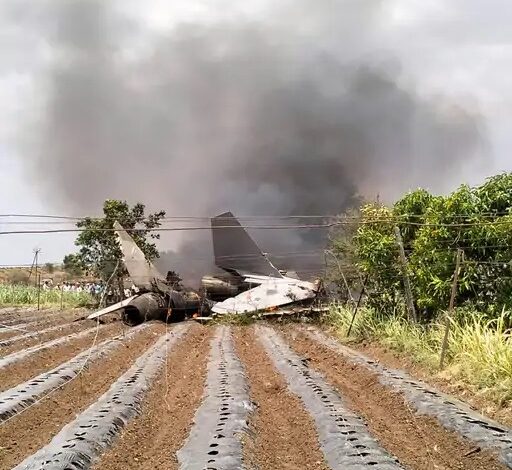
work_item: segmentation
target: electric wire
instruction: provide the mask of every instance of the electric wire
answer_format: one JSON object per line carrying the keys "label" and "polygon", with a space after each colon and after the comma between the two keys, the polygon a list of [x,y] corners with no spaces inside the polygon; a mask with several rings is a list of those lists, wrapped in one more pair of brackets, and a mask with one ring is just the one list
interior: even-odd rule
{"label": "electric wire", "polygon": [[98,337],[100,323],[98,318],[96,325],[96,329],[94,338],[91,345],[88,349],[89,353],[84,362],[80,368],[74,376],[69,379],[53,389],[43,396],[39,398],[32,403],[26,407],[18,411],[0,423],[0,426],[4,425],[16,417],[27,411],[33,407],[37,405],[71,382],[79,377],[83,372],[89,361],[92,354],[93,350],[96,345]]}

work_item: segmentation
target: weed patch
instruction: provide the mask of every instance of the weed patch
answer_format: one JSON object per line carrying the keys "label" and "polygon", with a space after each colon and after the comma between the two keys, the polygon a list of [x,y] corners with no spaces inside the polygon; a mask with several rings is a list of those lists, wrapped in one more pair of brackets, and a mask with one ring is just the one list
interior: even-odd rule
{"label": "weed patch", "polygon": [[[444,377],[460,380],[476,393],[481,394],[502,406],[512,399],[512,334],[508,327],[510,323],[510,313],[504,310],[499,317],[491,320],[477,312],[470,312],[466,310],[461,318],[456,317],[451,319],[451,331],[446,366],[442,373]],[[343,341],[358,341],[367,340],[376,341],[426,367],[433,372],[439,372],[439,357],[445,326],[439,320],[423,326],[412,324],[402,317],[380,315],[369,309],[361,309],[355,319],[349,339],[346,335],[353,313],[342,306],[333,305],[323,320],[332,327]]]}

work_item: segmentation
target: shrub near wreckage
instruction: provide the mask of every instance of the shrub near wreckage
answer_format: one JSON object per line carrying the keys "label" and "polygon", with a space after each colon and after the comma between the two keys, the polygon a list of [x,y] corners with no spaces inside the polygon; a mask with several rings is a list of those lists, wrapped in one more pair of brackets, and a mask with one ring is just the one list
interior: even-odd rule
{"label": "shrub near wreckage", "polygon": [[404,300],[403,280],[394,230],[395,225],[400,229],[408,262],[408,269],[415,306],[422,320],[432,319],[440,311],[447,308],[453,279],[457,249],[462,250],[464,259],[458,283],[457,304],[469,303],[492,317],[500,313],[503,307],[512,308],[512,271],[510,263],[512,259],[512,174],[501,174],[488,179],[483,185],[474,188],[463,185],[447,196],[434,196],[421,189],[409,193],[389,208],[378,204],[367,204],[362,207],[360,225],[353,239],[357,266],[368,277],[369,305],[389,314],[402,311]]}

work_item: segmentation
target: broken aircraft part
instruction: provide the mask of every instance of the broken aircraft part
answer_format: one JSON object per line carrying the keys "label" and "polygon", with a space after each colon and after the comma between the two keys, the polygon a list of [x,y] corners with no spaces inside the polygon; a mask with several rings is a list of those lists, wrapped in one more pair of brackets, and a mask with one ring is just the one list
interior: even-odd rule
{"label": "broken aircraft part", "polygon": [[226,274],[228,275],[216,276],[204,276],[201,280],[201,288],[207,298],[216,301],[220,301],[236,295],[249,288],[249,286],[243,283],[243,279],[232,275]]}
{"label": "broken aircraft part", "polygon": [[279,279],[275,278],[251,277],[253,278],[246,278],[246,282],[259,284],[258,286],[248,290],[236,296],[227,299],[214,305],[212,312],[220,314],[252,313],[303,301],[315,298],[318,291],[318,284],[289,278],[283,278]]}
{"label": "broken aircraft part", "polygon": [[211,219],[212,236],[215,261],[216,265],[227,272],[234,273],[239,276],[243,276],[247,274],[255,274],[280,278],[282,276],[278,269],[272,264],[247,232],[240,224],[237,218],[230,212],[226,212]]}
{"label": "broken aircraft part", "polygon": [[171,283],[167,282],[152,263],[147,260],[142,251],[131,237],[117,221],[114,224],[126,267],[133,282],[141,293],[93,314],[88,318],[94,318],[120,310],[123,310],[123,320],[132,326],[149,320],[183,320],[187,315],[198,314],[203,315],[211,311],[217,314],[237,314],[264,311],[297,304],[311,303],[317,296],[319,289],[319,283],[309,282],[283,275],[269,260],[231,212],[227,212],[211,219],[212,237],[216,265],[226,273],[218,276],[206,276],[201,279],[202,291],[206,296],[202,299],[194,292],[182,292],[173,288]]}
{"label": "broken aircraft part", "polygon": [[128,324],[133,326],[149,320],[176,321],[182,320],[188,315],[198,312],[201,308],[201,301],[200,297],[191,293],[177,291],[170,286],[152,263],[148,261],[133,239],[116,220],[114,226],[123,256],[123,261],[134,284],[138,288],[140,293],[103,309],[88,316],[88,318],[97,318],[104,315],[122,310],[122,319]]}
{"label": "broken aircraft part", "polygon": [[159,320],[165,320],[166,310],[165,300],[163,296],[152,292],[148,292],[134,298],[129,304],[124,307],[123,317],[123,321],[128,324],[134,326],[144,322],[144,321]]}
{"label": "broken aircraft part", "polygon": [[230,274],[232,279],[237,279],[238,292],[234,292],[234,281],[230,280],[228,284],[215,277],[209,277],[203,285],[211,290],[214,285],[217,289],[217,293],[222,292],[221,286],[230,294],[213,306],[212,312],[218,314],[251,313],[307,300],[314,299],[318,291],[318,284],[299,280],[294,277],[284,276],[269,260],[231,212],[227,212],[211,219],[213,245],[216,265]]}

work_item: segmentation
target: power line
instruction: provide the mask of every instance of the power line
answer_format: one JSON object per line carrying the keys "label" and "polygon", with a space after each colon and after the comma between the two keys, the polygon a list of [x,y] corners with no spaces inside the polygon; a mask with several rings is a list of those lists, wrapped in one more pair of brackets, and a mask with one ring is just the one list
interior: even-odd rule
{"label": "power line", "polygon": [[[215,220],[233,220],[237,219],[248,220],[258,220],[277,219],[275,220],[305,218],[303,219],[335,218],[340,216],[329,214],[320,214],[316,215],[308,214],[301,214],[297,215],[260,215],[238,216],[214,216]],[[92,220],[116,220],[116,218],[103,217],[87,216],[76,217],[72,216],[51,215],[41,214],[14,214],[0,214],[0,218],[36,218],[61,219],[75,221],[82,221],[87,219]],[[213,217],[209,216],[164,216],[158,220],[205,220],[210,221]]]}
{"label": "power line", "polygon": [[[75,228],[73,229],[54,229],[32,230],[22,230],[0,231],[0,235],[33,234],[64,233],[77,233],[91,230],[97,232],[115,232],[116,228]],[[214,227],[206,226],[194,226],[190,227],[157,227],[149,229],[141,228],[125,229],[126,232],[145,232],[149,233],[154,232],[191,231],[193,231],[227,229],[238,229],[240,226],[218,226]],[[272,230],[295,229],[311,229],[328,228],[337,224],[335,223],[328,223],[326,224],[314,224],[280,225],[265,225],[241,226],[244,228],[254,230]]]}
{"label": "power line", "polygon": [[[266,251],[265,254],[275,258],[282,258],[290,256],[312,256],[324,254],[324,249],[319,248],[317,249],[285,252],[278,251],[274,252]],[[218,259],[224,260],[253,259],[258,259],[263,257],[259,254],[252,254],[242,253],[240,254],[225,255],[216,257]],[[206,260],[214,261],[214,256],[197,256],[177,255],[171,254],[170,257],[174,260],[195,260],[199,261]],[[32,264],[27,264],[22,263],[18,264],[8,264],[0,265],[0,268],[19,268],[32,266]],[[163,260],[168,252],[161,252],[161,257],[152,262]],[[61,262],[51,262],[48,264],[61,265]]]}
{"label": "power line", "polygon": [[[337,226],[350,225],[369,225],[379,223],[387,223],[392,224],[391,220],[375,219],[377,220],[340,221],[320,224],[269,225],[241,225],[242,228],[253,230],[272,230],[295,229],[314,229],[329,228]],[[126,228],[125,231],[130,232],[144,232],[148,233],[155,232],[192,231],[230,229],[237,229],[241,226],[226,225],[213,227],[207,226],[156,227],[152,228]],[[508,220],[497,220],[492,222],[458,223],[449,224],[445,223],[437,223],[401,222],[402,225],[407,225],[425,227],[464,228],[493,226],[507,224],[512,225],[512,221]],[[115,232],[116,228],[97,228],[85,227],[84,228],[60,229],[20,230],[0,231],[0,235],[23,234],[73,233],[84,232],[82,231],[91,230],[99,232]]]}
{"label": "power line", "polygon": [[[337,219],[342,218],[346,220],[358,220],[364,217],[363,215],[325,214],[303,214],[291,215],[259,215],[219,216],[214,216],[216,220],[269,220],[273,219],[277,220],[296,219]],[[112,218],[89,216],[71,216],[27,213],[10,213],[8,214],[0,214],[0,218],[32,218],[55,219],[60,219],[72,221],[95,220],[115,220]],[[478,212],[467,214],[455,214],[447,216],[447,218],[465,218],[469,219],[477,217],[489,218],[512,215],[512,208],[507,211],[491,212]],[[212,216],[168,216],[166,215],[159,220],[163,221],[200,220],[210,221]],[[429,214],[392,214],[381,219],[386,221],[411,218],[428,218]]]}

